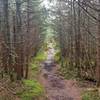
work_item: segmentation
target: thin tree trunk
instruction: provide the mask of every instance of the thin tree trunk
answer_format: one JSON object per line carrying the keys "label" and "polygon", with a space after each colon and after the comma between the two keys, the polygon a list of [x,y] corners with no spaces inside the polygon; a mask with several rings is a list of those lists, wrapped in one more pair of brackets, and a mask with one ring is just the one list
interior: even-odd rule
{"label": "thin tree trunk", "polygon": [[21,7],[20,9],[21,5],[21,1],[20,0],[16,0],[16,25],[17,23],[16,27],[17,25],[16,30],[16,34],[17,34],[16,38],[17,40],[15,41],[20,43],[17,43],[15,49],[16,47],[16,52],[18,57],[16,57],[16,65],[17,79],[20,80],[22,78],[23,74],[23,67],[22,56],[21,52],[22,54],[22,48],[21,50],[22,46],[21,48],[22,44],[22,39],[21,41],[22,37],[21,39],[22,32],[21,34],[22,30],[21,32],[22,28],[21,30]]}
{"label": "thin tree trunk", "polygon": [[[97,86],[100,86],[100,21],[98,23],[98,33],[97,37],[98,35],[97,43],[98,41],[97,48],[97,61],[96,74],[97,82]],[[99,11],[98,18],[100,20],[100,13]],[[99,4],[100,4],[100,0],[99,0]]]}

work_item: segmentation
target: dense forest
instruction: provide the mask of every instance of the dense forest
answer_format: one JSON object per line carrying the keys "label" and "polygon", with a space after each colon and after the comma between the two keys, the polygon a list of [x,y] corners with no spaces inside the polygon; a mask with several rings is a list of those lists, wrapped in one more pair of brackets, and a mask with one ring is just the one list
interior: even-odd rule
{"label": "dense forest", "polygon": [[40,3],[40,1],[34,0],[36,1],[30,0],[0,0],[0,36],[1,40],[0,47],[0,54],[1,64],[0,62],[1,68],[0,66],[2,75],[3,78],[3,73],[5,72],[9,73],[11,80],[13,80],[13,72],[15,72],[17,76],[16,79],[27,78],[28,76],[28,64],[31,58],[35,56],[40,47],[43,42],[44,35],[41,35],[43,28],[42,28],[44,16],[43,13],[43,8],[41,8],[39,7]]}
{"label": "dense forest", "polygon": [[[100,100],[100,0],[0,0],[0,100],[58,100]],[[58,88],[59,93],[56,92]],[[67,91],[66,87],[69,89]],[[76,91],[76,96],[75,94]]]}

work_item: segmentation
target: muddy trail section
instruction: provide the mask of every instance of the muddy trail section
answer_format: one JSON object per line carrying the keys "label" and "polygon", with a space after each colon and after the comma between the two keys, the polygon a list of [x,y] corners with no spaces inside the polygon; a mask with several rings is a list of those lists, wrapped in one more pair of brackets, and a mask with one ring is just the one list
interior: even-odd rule
{"label": "muddy trail section", "polygon": [[49,52],[48,55],[47,60],[42,63],[41,66],[41,71],[40,80],[45,89],[46,93],[46,100],[81,100],[80,91],[79,87],[77,86],[77,82],[73,80],[66,80],[62,77],[57,74],[57,69],[58,71],[59,66],[56,62],[55,64],[53,57],[54,59],[53,53]]}

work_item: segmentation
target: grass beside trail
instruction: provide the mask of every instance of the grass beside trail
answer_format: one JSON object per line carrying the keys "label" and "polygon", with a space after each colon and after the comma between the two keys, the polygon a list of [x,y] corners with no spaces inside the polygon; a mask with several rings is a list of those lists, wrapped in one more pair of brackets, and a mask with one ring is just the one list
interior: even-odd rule
{"label": "grass beside trail", "polygon": [[40,67],[39,69],[40,65],[40,63],[46,59],[46,55],[42,50],[40,51],[39,51],[36,57],[32,59],[31,63],[30,64],[30,69],[29,67],[30,71],[29,76],[29,80],[24,80],[22,81],[23,83],[24,88],[22,92],[17,93],[17,94],[21,99],[22,100],[32,100],[33,99],[38,100],[40,100],[38,99],[44,95],[44,88],[40,85],[42,84],[39,84],[38,80],[37,82],[37,77],[40,71],[39,72]]}
{"label": "grass beside trail", "polygon": [[100,100],[100,95],[98,91],[87,91],[87,90],[83,92],[82,95],[82,100]]}
{"label": "grass beside trail", "polygon": [[38,100],[36,99],[40,100],[38,98],[42,96],[43,96],[44,90],[42,86],[37,82],[39,81],[33,80],[23,80],[23,82],[24,88],[22,92],[17,93],[17,94],[21,99],[22,100],[31,100],[33,99]]}
{"label": "grass beside trail", "polygon": [[44,61],[46,58],[46,53],[42,50],[40,50],[36,56],[37,57],[35,57],[31,60],[30,67],[30,71],[29,78],[34,79],[32,78],[37,78],[37,76],[40,72],[40,63]]}

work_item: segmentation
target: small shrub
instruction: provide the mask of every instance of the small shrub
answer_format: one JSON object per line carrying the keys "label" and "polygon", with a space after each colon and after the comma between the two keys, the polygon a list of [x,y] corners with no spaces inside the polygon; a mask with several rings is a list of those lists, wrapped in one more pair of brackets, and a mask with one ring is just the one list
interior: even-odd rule
{"label": "small shrub", "polygon": [[100,96],[99,96],[98,92],[94,91],[96,92],[90,91],[85,91],[82,96],[82,100],[100,100]]}
{"label": "small shrub", "polygon": [[40,50],[37,55],[34,59],[36,61],[40,62],[45,60],[46,59],[46,55],[45,52],[44,52],[41,50]]}
{"label": "small shrub", "polygon": [[23,84],[25,88],[23,92],[17,93],[17,94],[21,99],[22,100],[32,100],[32,98],[36,98],[42,96],[44,92],[44,90],[42,86],[35,80],[23,80]]}

